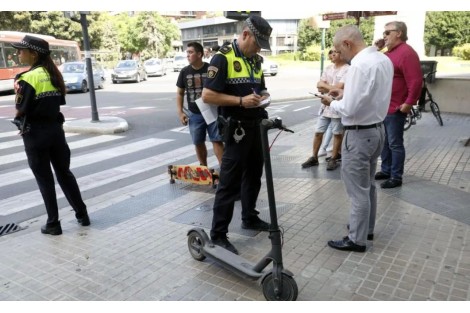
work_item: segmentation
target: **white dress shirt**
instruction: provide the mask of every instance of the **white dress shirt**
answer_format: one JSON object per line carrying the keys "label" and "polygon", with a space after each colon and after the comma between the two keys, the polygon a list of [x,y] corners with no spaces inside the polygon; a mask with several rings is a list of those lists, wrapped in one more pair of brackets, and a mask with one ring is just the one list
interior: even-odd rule
{"label": "white dress shirt", "polygon": [[394,70],[393,65],[389,58],[382,53],[377,51],[377,47],[368,47],[359,52],[351,61],[351,65],[346,76],[343,98],[339,100],[332,101],[330,105],[342,118],[342,123],[345,126],[360,125],[368,125],[381,122],[385,119],[390,102],[393,77]]}

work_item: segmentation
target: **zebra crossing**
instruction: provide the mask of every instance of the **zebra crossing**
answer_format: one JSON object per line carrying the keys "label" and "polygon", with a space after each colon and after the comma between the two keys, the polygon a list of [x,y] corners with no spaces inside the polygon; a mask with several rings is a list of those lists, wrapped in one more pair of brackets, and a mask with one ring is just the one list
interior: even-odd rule
{"label": "zebra crossing", "polygon": [[[167,137],[161,136],[144,137],[128,140],[125,135],[91,135],[66,133],[67,140],[72,153],[71,162],[71,170],[75,175],[85,201],[91,210],[90,203],[100,202],[100,206],[116,204],[117,198],[103,199],[103,195],[113,189],[114,193],[123,195],[132,190],[134,195],[139,194],[139,184],[144,180],[150,180],[154,182],[168,183],[167,165],[178,163],[192,163],[196,161],[195,150],[192,144],[179,145],[172,133],[182,133],[187,136],[185,128],[177,128],[172,131],[161,133]],[[36,212],[36,216],[28,216],[28,219],[37,217],[40,212],[45,213],[43,201],[32,173],[28,165],[21,138],[17,137],[17,132],[1,132],[0,137],[0,224],[9,216],[24,215],[25,212]],[[59,206],[63,208],[69,206],[59,185],[56,182],[56,189]],[[208,161],[212,164],[216,163],[215,157],[211,156]],[[123,181],[129,182],[124,185],[116,183]]]}

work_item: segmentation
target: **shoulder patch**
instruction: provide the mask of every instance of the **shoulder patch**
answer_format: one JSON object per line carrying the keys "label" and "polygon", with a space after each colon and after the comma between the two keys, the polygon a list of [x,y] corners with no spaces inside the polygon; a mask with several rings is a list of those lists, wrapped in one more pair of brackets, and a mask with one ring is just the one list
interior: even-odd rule
{"label": "shoulder patch", "polygon": [[223,45],[219,50],[219,52],[223,53],[221,54],[226,54],[232,50],[232,46],[230,45]]}
{"label": "shoulder patch", "polygon": [[213,66],[209,66],[208,69],[207,74],[207,78],[209,78],[210,79],[215,77],[216,76],[219,69],[217,67]]}

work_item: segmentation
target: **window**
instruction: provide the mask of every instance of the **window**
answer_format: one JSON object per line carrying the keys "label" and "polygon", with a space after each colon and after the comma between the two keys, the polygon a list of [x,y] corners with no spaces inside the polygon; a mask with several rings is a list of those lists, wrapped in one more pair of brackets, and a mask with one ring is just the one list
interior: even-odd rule
{"label": "window", "polygon": [[5,60],[5,64],[1,67],[4,67],[11,68],[20,66],[19,60],[17,54],[17,49],[13,48],[13,47],[5,45],[3,49],[4,55],[3,53]]}

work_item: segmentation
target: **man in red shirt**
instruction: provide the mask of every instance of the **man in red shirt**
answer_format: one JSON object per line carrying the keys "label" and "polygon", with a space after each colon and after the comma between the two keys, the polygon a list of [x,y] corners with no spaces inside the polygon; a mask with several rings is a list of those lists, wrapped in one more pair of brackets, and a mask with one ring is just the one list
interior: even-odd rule
{"label": "man in red shirt", "polygon": [[407,27],[405,23],[397,21],[386,23],[383,35],[384,40],[380,44],[376,44],[380,50],[385,46],[388,48],[386,54],[392,62],[394,67],[394,72],[391,99],[387,115],[384,121],[385,129],[385,141],[381,156],[381,171],[377,172],[375,176],[376,180],[385,180],[381,185],[382,188],[394,188],[402,185],[402,178],[404,170],[405,150],[403,140],[405,118],[419,98],[422,84],[422,74],[419,57],[413,48],[406,43],[407,39]]}

